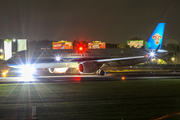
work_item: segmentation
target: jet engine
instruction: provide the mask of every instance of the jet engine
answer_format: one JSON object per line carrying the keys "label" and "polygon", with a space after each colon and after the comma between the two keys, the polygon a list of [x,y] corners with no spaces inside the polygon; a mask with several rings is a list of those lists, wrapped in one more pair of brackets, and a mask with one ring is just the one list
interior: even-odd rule
{"label": "jet engine", "polygon": [[54,73],[54,68],[50,68],[48,69],[50,73]]}
{"label": "jet engine", "polygon": [[80,63],[79,66],[79,72],[82,73],[91,73],[96,72],[99,68],[97,64],[93,62],[83,62],[85,63]]}
{"label": "jet engine", "polygon": [[48,69],[50,73],[67,73],[65,72],[69,69],[66,67],[64,68],[50,68]]}

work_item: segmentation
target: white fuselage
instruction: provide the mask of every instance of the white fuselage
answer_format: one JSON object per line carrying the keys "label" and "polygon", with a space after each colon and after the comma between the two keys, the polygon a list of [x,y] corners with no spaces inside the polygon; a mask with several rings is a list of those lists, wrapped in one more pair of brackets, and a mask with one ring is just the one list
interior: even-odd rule
{"label": "white fuselage", "polygon": [[[149,53],[143,49],[140,49],[130,48],[128,49],[89,49],[82,52],[72,49],[49,50],[37,50],[32,53],[31,51],[29,55],[27,52],[28,51],[22,51],[17,53],[11,58],[7,61],[8,66],[13,67],[18,67],[24,64],[31,64],[36,68],[64,68],[62,67],[76,68],[79,64],[79,63],[87,61],[92,61],[101,63],[105,64],[109,66],[117,66],[117,65],[121,66],[132,65],[143,62],[147,61],[149,58]],[[121,58],[125,60],[116,61],[112,59],[117,59],[115,58]],[[56,56],[60,57],[60,61],[56,61]],[[139,57],[139,59],[136,59],[136,57]],[[125,59],[127,58],[133,58],[131,59]],[[108,60],[109,58],[109,62]]]}

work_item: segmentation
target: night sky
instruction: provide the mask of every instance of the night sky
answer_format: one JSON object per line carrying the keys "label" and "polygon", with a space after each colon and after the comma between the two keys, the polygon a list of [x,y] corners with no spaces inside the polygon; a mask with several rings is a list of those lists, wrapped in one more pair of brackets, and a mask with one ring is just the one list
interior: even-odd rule
{"label": "night sky", "polygon": [[139,37],[143,39],[143,40],[147,40],[159,22],[166,22],[164,38],[163,42],[169,39],[174,39],[180,43],[180,0],[0,0],[0,39],[13,38],[26,38],[29,40],[40,40],[47,39],[56,41],[61,40],[66,40],[70,41],[75,40],[83,40],[92,41],[97,40],[106,42],[111,43],[126,43],[126,40],[130,39],[134,37]]}

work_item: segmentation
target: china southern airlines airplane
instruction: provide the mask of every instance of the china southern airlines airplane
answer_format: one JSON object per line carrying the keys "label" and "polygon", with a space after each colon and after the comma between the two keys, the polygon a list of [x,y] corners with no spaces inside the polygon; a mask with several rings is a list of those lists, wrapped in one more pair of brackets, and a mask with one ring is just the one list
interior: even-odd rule
{"label": "china southern airlines airplane", "polygon": [[89,49],[85,50],[81,45],[78,49],[78,50],[73,49],[69,49],[47,50],[39,50],[34,52],[31,58],[26,57],[28,56],[27,51],[22,51],[17,53],[11,58],[7,60],[7,62],[8,66],[16,68],[26,67],[34,67],[34,69],[43,68],[48,68],[50,73],[54,73],[54,68],[79,68],[79,73],[83,74],[84,73],[92,73],[97,71],[98,75],[104,75],[104,71],[100,69],[103,66],[128,66],[133,65],[147,61],[154,57],[161,57],[167,53],[167,51],[165,50],[161,50],[162,40],[163,40],[163,36],[165,25],[165,23],[159,23],[154,31],[143,48],[138,49],[134,48],[122,49]]}

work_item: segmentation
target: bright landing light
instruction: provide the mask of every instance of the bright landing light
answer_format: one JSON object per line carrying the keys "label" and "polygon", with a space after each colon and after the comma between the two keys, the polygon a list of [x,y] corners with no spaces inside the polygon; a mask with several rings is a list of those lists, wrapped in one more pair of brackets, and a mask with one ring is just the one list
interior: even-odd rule
{"label": "bright landing light", "polygon": [[33,66],[29,65],[23,65],[21,68],[21,73],[23,77],[32,77],[33,73],[34,75],[35,69]]}

